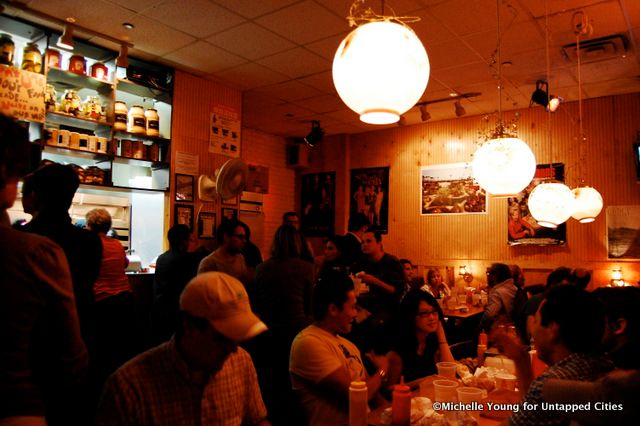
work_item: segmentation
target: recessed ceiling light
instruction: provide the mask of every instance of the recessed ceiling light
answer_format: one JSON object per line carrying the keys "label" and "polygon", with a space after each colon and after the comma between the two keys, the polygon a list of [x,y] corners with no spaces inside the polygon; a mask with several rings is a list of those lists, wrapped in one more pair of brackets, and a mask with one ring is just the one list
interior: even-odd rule
{"label": "recessed ceiling light", "polygon": [[450,92],[449,95],[450,97],[454,97],[458,96],[458,93],[456,92]]}
{"label": "recessed ceiling light", "polygon": [[67,22],[71,23],[75,23],[77,20],[73,17],[68,17],[64,20]]}
{"label": "recessed ceiling light", "polygon": [[513,65],[512,61],[503,61],[502,64],[502,66],[507,67],[509,67]]}
{"label": "recessed ceiling light", "polygon": [[134,28],[134,25],[128,22],[126,22],[121,25],[126,29],[130,30]]}

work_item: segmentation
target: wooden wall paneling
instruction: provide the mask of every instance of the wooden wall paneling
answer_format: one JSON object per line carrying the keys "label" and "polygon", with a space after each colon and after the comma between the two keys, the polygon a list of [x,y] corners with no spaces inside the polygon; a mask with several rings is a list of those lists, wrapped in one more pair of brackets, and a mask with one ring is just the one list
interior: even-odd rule
{"label": "wooden wall paneling", "polygon": [[[387,251],[422,265],[434,264],[471,265],[477,278],[484,279],[483,272],[478,276],[474,270],[484,270],[491,262],[519,263],[522,267],[552,269],[562,264],[571,267],[584,266],[594,270],[594,282],[608,282],[613,265],[624,264],[626,279],[637,281],[640,277],[640,268],[636,262],[626,261],[619,262],[607,259],[606,240],[606,210],[592,224],[580,224],[571,218],[567,225],[567,244],[563,246],[508,246],[506,234],[507,220],[506,199],[489,198],[488,215],[421,216],[419,208],[420,187],[419,168],[423,165],[470,161],[477,147],[478,131],[492,126],[492,119],[487,126],[481,117],[464,117],[456,119],[401,127],[392,127],[350,136],[350,168],[390,166],[390,214],[389,233],[383,240]],[[518,124],[519,136],[531,146],[539,163],[561,162],[565,164],[565,181],[574,188],[581,176],[601,192],[607,205],[640,205],[640,198],[630,146],[640,126],[640,94],[584,100],[584,127],[587,140],[580,150],[578,111],[577,103],[566,103],[551,117],[540,107],[521,109]],[[334,164],[315,164],[315,170],[335,170]],[[516,112],[509,112],[504,114],[507,122]],[[348,167],[344,172],[348,177]]]}

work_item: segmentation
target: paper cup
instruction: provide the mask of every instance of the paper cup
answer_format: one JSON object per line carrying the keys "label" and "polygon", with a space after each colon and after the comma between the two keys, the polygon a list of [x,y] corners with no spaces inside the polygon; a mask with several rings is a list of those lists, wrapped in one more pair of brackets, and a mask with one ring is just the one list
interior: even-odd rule
{"label": "paper cup", "polygon": [[[458,401],[461,403],[465,403],[470,404],[475,402],[479,403],[483,397],[483,390],[479,388],[473,387],[457,387],[457,393]],[[473,416],[477,421],[480,415],[480,410],[464,410],[469,414]]]}
{"label": "paper cup", "polygon": [[458,388],[458,382],[451,380],[435,380],[433,381],[435,397],[435,401],[440,402],[455,402],[457,398],[456,391],[457,386]]}
{"label": "paper cup", "polygon": [[454,379],[456,378],[456,371],[457,363],[453,362],[437,362],[436,364],[439,377]]}

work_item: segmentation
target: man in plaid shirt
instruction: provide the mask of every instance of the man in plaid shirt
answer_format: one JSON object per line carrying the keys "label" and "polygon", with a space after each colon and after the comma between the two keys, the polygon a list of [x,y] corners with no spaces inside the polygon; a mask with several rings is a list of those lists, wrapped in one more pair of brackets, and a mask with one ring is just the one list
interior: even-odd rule
{"label": "man in plaid shirt", "polygon": [[251,425],[268,426],[267,413],[261,396],[253,363],[247,352],[238,347],[238,343],[249,339],[266,330],[266,326],[252,313],[244,286],[236,279],[221,272],[208,272],[196,276],[185,288],[180,298],[180,320],[177,332],[172,339],[132,359],[116,371],[107,381],[99,408],[97,420],[98,425],[172,425],[232,426]]}

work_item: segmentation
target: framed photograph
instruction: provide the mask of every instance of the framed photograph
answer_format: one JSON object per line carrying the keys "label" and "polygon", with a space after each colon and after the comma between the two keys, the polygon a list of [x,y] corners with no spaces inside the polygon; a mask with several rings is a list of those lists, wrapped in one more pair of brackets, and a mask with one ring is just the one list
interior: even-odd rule
{"label": "framed photograph", "polygon": [[194,176],[190,175],[180,174],[175,174],[175,201],[186,202],[194,202]]}
{"label": "framed photograph", "polygon": [[383,167],[379,168],[351,169],[350,192],[350,215],[360,212],[367,216],[371,225],[369,229],[381,232],[385,235],[388,231],[389,167]]}
{"label": "framed photograph", "polygon": [[335,184],[336,172],[324,172],[322,173],[308,174],[302,176],[301,194],[302,211],[301,220],[301,229],[304,235],[310,237],[328,237],[334,233],[335,215]]}
{"label": "framed photograph", "polygon": [[190,230],[193,230],[193,213],[194,211],[193,206],[187,205],[182,205],[176,204],[174,210],[174,223],[175,225],[179,224],[183,224],[188,226]]}
{"label": "framed photograph", "polygon": [[627,206],[608,206],[606,210],[607,232],[608,258],[613,259],[640,259],[640,206],[633,205]]}
{"label": "framed photograph", "polygon": [[222,200],[222,204],[223,206],[236,207],[238,206],[238,196],[236,196],[232,198],[227,200]]}
{"label": "framed photograph", "polygon": [[421,215],[479,214],[487,214],[487,197],[486,193],[473,178],[470,163],[454,163],[452,164],[432,165],[421,168]]}
{"label": "framed photograph", "polygon": [[233,208],[222,208],[221,211],[222,216],[221,221],[232,220],[237,220],[238,218],[238,213],[237,209]]}
{"label": "framed photograph", "polygon": [[549,180],[564,181],[564,163],[554,163],[552,164],[541,164],[536,166],[536,170],[533,181],[519,194],[515,197],[508,198],[507,214],[508,244],[512,246],[519,245],[562,245],[566,243],[566,223],[561,224],[555,229],[544,227],[539,224],[529,211],[528,204],[528,199],[530,194],[536,186]]}
{"label": "framed photograph", "polygon": [[216,214],[212,212],[200,212],[198,215],[198,239],[215,239],[216,225]]}

